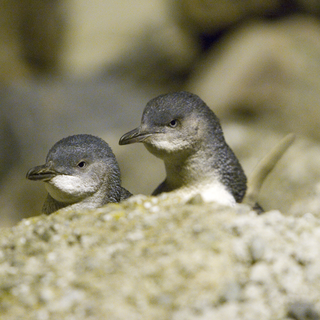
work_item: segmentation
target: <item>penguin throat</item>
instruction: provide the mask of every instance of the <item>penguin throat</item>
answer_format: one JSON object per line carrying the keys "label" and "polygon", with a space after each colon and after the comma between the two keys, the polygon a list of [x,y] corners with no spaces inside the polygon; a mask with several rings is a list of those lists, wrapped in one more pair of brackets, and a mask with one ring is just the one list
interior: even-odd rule
{"label": "penguin throat", "polygon": [[195,185],[203,181],[212,180],[219,180],[219,174],[218,169],[215,169],[215,162],[214,157],[208,158],[204,153],[200,151],[193,154],[183,158],[171,158],[165,159],[165,166],[167,175],[166,180],[168,186],[173,189],[179,188],[184,186]]}

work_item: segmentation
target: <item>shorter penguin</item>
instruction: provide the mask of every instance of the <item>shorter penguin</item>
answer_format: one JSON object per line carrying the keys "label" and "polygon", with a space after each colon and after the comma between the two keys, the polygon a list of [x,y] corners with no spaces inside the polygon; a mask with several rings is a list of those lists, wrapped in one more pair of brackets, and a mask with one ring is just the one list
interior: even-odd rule
{"label": "shorter penguin", "polygon": [[108,144],[100,138],[91,135],[83,134],[78,134],[64,138],[56,143],[50,150],[48,154],[44,165],[37,166],[29,170],[26,176],[28,180],[43,181],[48,192],[47,197],[43,206],[42,212],[48,214],[68,206],[72,209],[87,209],[96,208],[111,202],[116,203],[133,195],[127,190],[121,186],[120,170],[114,154]]}

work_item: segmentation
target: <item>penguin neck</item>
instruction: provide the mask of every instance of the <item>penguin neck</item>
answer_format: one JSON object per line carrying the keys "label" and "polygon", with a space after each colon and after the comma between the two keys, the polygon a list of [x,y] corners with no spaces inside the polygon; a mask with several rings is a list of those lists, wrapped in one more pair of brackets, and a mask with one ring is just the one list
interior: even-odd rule
{"label": "penguin neck", "polygon": [[196,195],[196,194],[200,194],[202,198],[205,202],[216,202],[223,205],[234,206],[236,201],[233,195],[224,184],[221,174],[221,166],[222,162],[217,158],[220,156],[214,153],[209,155],[205,152],[199,151],[181,162],[165,161],[167,176],[164,182],[155,190],[153,194],[156,195],[163,192],[169,192],[187,200]]}
{"label": "penguin neck", "polygon": [[47,197],[43,205],[42,209],[42,213],[49,214],[50,214],[60,209],[64,208],[70,204],[63,203],[56,200],[48,193]]}
{"label": "penguin neck", "polygon": [[109,179],[109,178],[101,184],[99,189],[94,193],[83,200],[78,204],[83,204],[83,207],[94,208],[99,207],[105,204],[110,203],[119,202],[121,197],[121,189],[120,185],[121,183],[120,179],[119,181],[113,177],[113,179]]}
{"label": "penguin neck", "polygon": [[204,182],[205,181],[216,181],[219,177],[219,164],[215,151],[211,149],[209,154],[207,148],[200,148],[195,152],[186,156],[176,157],[169,157],[164,160],[166,172],[166,179],[165,181],[169,189],[171,190],[191,185],[196,185]]}

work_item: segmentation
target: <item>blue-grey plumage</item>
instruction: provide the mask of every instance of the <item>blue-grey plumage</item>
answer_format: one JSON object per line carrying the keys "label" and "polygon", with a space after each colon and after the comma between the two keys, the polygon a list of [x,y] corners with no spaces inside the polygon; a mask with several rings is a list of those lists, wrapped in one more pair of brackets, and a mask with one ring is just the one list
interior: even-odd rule
{"label": "blue-grey plumage", "polygon": [[27,178],[31,180],[45,182],[48,195],[43,206],[43,212],[49,214],[57,210],[68,206],[73,209],[97,208],[107,203],[114,202],[119,202],[131,196],[131,193],[121,186],[121,180],[119,167],[114,154],[108,144],[100,138],[91,135],[83,134],[78,134],[64,138],[57,142],[50,150],[47,156],[45,164],[30,169],[27,174]]}
{"label": "blue-grey plumage", "polygon": [[225,140],[219,120],[214,113],[197,95],[187,92],[178,92],[161,95],[149,101],[144,109],[140,126],[122,136],[119,142],[120,146],[141,141],[150,152],[164,161],[166,172],[166,179],[154,190],[153,195],[157,195],[163,192],[175,192],[187,197],[200,193],[205,201],[215,201],[225,204],[232,205],[236,202],[241,202],[246,192],[247,184],[247,178],[237,158]]}

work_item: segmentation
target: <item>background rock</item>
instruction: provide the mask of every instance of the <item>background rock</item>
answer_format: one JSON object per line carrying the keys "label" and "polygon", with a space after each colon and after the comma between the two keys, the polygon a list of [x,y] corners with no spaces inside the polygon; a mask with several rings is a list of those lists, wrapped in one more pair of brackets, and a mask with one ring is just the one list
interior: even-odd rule
{"label": "background rock", "polygon": [[[265,210],[280,209],[284,214],[293,215],[301,215],[306,212],[310,212],[319,217],[319,192],[320,170],[319,164],[320,148],[319,144],[298,134],[296,139],[286,152],[266,179],[262,187],[259,198],[259,202]],[[241,160],[242,164],[249,179],[251,173],[259,161],[261,161],[285,135],[266,128],[262,129],[258,120],[256,124],[251,123],[251,125],[231,122],[225,124],[224,129],[225,135],[233,149]]]}
{"label": "background rock", "polygon": [[313,1],[273,1],[269,2],[251,1],[244,3],[213,1],[138,1],[133,9],[131,3],[120,7],[117,1],[93,1],[89,7],[87,2],[61,1],[17,0],[0,5],[1,29],[0,46],[6,53],[2,58],[0,94],[0,206],[1,226],[13,225],[23,217],[39,213],[45,196],[44,186],[24,179],[28,169],[43,162],[49,149],[56,141],[70,134],[89,133],[101,136],[110,144],[120,163],[124,186],[134,193],[150,194],[164,178],[163,163],[147,152],[142,145],[119,147],[118,140],[121,135],[139,124],[142,111],[147,101],[159,94],[183,89],[198,93],[222,121],[228,143],[232,146],[249,176],[256,163],[290,130],[298,135],[298,139],[266,182],[259,200],[266,210],[279,209],[286,214],[302,215],[307,211],[319,216],[319,179],[320,165],[317,160],[319,155],[319,29],[319,5]]}
{"label": "background rock", "polygon": [[318,20],[300,16],[295,16],[287,19],[275,22],[252,22],[229,35],[217,50],[213,49],[207,58],[202,61],[187,86],[188,90],[199,95],[223,118],[230,118],[238,120],[244,117],[250,117],[260,122],[261,126],[285,132],[291,131],[320,140],[320,132],[316,129],[320,121],[320,114],[319,110],[320,102],[320,65],[318,57],[320,50],[320,24]]}

